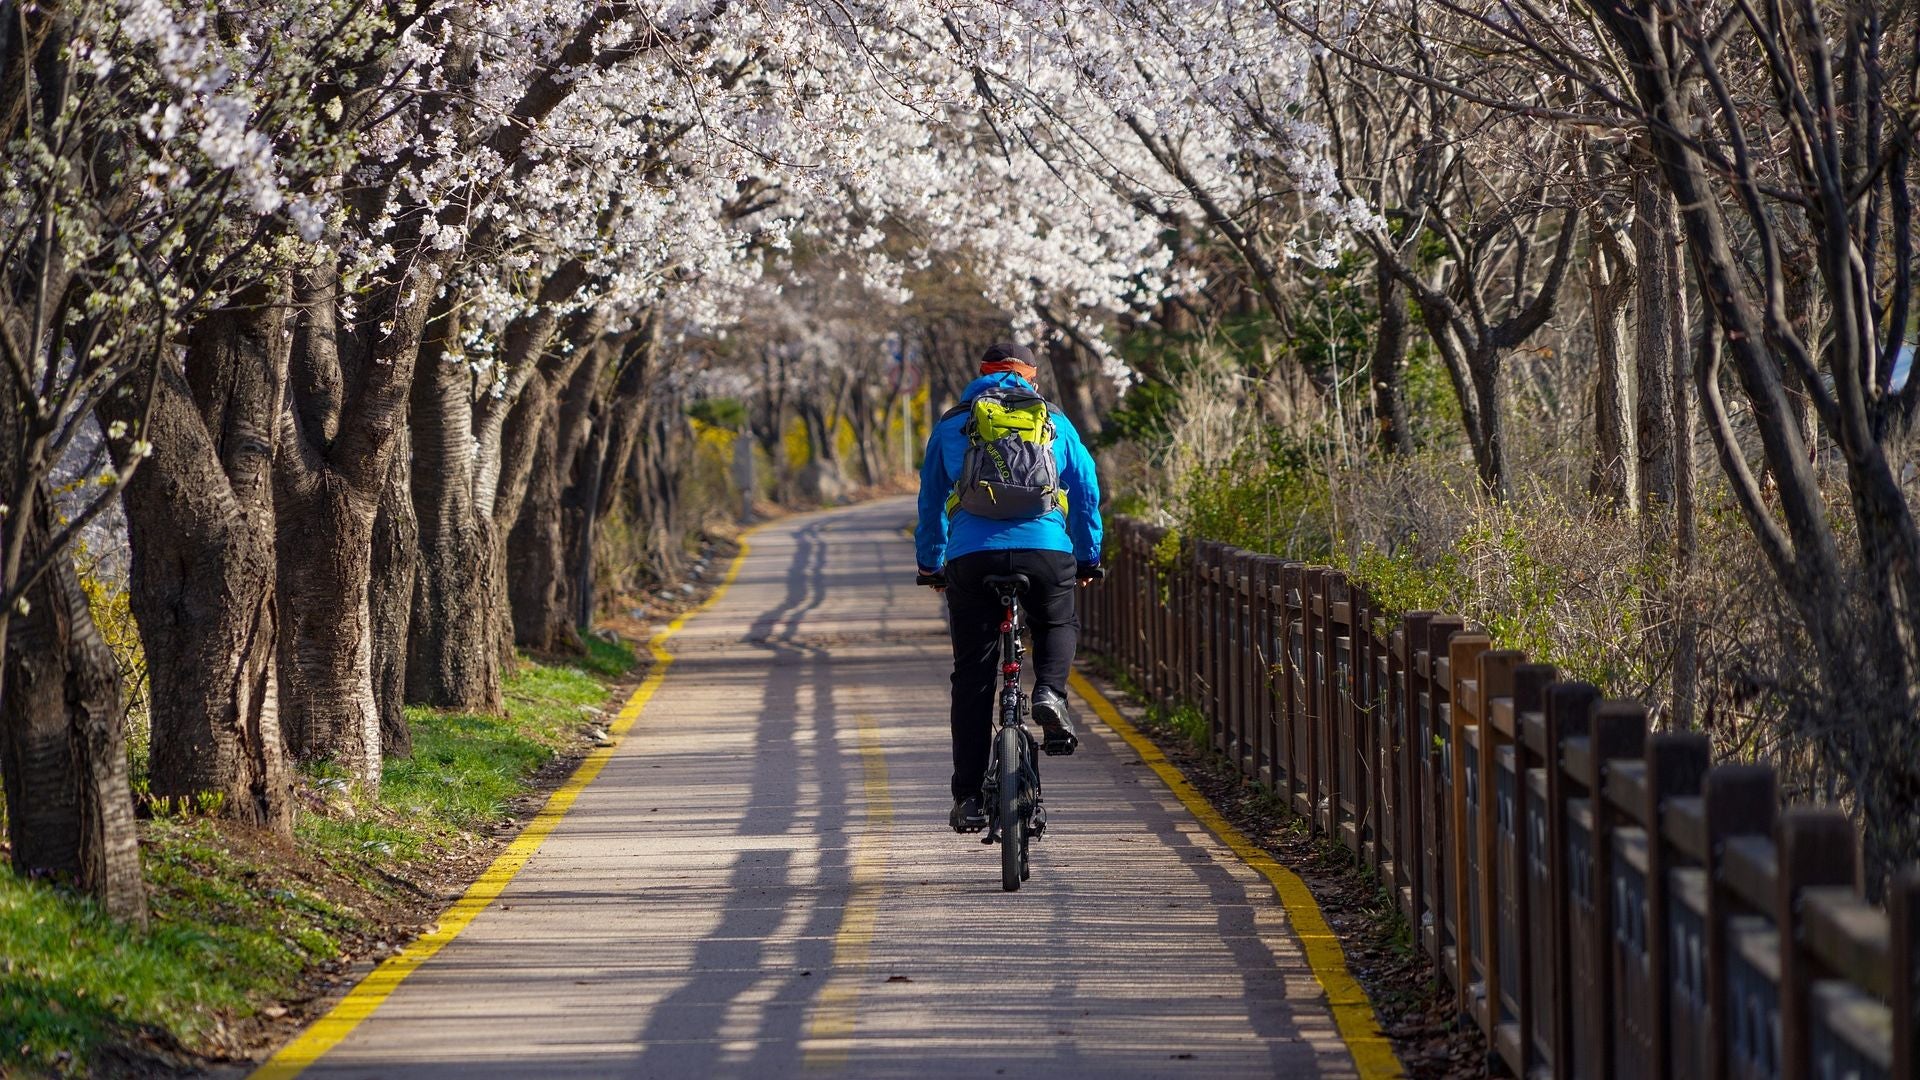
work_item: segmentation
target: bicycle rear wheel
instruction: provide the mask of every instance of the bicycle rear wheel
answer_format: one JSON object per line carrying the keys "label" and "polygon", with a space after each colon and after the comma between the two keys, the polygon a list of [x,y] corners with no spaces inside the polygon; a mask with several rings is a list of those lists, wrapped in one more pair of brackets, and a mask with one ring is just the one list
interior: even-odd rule
{"label": "bicycle rear wheel", "polygon": [[1027,838],[1027,822],[1021,811],[1021,759],[1023,747],[1019,729],[1010,726],[1000,728],[996,755],[997,765],[997,820],[999,825],[1002,867],[1002,886],[1004,891],[1016,891],[1020,888]]}

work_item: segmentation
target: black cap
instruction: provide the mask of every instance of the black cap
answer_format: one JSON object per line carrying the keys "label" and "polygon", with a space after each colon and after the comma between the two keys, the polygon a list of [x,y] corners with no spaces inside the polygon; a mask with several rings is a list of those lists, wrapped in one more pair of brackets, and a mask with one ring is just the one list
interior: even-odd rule
{"label": "black cap", "polygon": [[999,342],[990,346],[981,357],[980,363],[984,364],[1002,360],[1015,360],[1030,365],[1035,365],[1035,360],[1031,351],[1024,346],[1013,342]]}

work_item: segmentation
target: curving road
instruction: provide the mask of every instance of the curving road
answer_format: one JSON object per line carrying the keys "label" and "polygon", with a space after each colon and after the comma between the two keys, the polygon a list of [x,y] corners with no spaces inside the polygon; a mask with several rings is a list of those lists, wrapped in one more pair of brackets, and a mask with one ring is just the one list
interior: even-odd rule
{"label": "curving road", "polygon": [[777,522],[756,532],[736,583],[667,644],[678,660],[613,758],[503,894],[306,1074],[329,1077],[905,1077],[1119,1077],[1354,1076],[1354,1067],[1271,888],[1195,822],[1126,745],[1093,722],[1074,758],[1044,760],[1051,831],[1035,848],[1033,879],[1016,895],[999,891],[997,851],[948,830],[947,646],[937,597],[912,587],[911,501],[893,500]]}

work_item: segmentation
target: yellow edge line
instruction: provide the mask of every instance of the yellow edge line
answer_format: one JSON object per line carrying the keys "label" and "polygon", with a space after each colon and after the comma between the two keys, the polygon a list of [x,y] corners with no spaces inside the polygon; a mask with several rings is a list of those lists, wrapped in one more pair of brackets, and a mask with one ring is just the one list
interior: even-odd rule
{"label": "yellow edge line", "polygon": [[1404,1070],[1382,1030],[1370,1000],[1347,967],[1341,946],[1305,882],[1229,824],[1152,742],[1140,734],[1096,687],[1077,671],[1070,676],[1070,687],[1084,699],[1104,724],[1115,732],[1164,782],[1184,807],[1245,863],[1268,879],[1285,909],[1314,976],[1324,990],[1339,1033],[1354,1060],[1360,1080],[1388,1080],[1405,1076]]}
{"label": "yellow edge line", "polygon": [[857,1023],[857,1001],[866,975],[885,875],[893,816],[885,755],[879,741],[875,718],[864,714],[857,717],[863,763],[866,829],[860,840],[852,871],[852,889],[835,942],[832,966],[808,1031],[808,1040],[803,1053],[803,1066],[808,1069],[837,1068],[845,1064]]}
{"label": "yellow edge line", "polygon": [[750,549],[743,534],[739,550],[722,581],[710,596],[651,636],[647,645],[653,668],[625,704],[608,732],[615,741],[592,751],[524,829],[428,932],[380,964],[328,1011],[253,1072],[250,1080],[287,1080],[298,1075],[345,1038],[370,1015],[419,967],[460,934],[504,889],[562,820],[582,791],[597,777],[661,684],[674,657],[663,646],[691,618],[717,601],[737,577]]}

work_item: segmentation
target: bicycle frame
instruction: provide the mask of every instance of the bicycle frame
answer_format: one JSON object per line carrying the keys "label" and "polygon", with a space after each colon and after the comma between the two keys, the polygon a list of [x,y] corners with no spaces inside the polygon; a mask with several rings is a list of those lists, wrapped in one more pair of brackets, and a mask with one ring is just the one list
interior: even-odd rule
{"label": "bicycle frame", "polygon": [[1028,698],[1021,685],[1025,646],[1020,637],[1021,621],[1017,595],[1010,591],[998,595],[1005,609],[1000,630],[1000,670],[1002,681],[996,718],[994,748],[983,785],[983,802],[989,811],[989,826],[983,843],[998,843],[1004,824],[996,818],[999,731],[1010,726],[1019,732],[1022,750],[1019,770],[1022,782],[1021,812],[1029,818],[1031,835],[1037,838],[1045,829],[1045,812],[1042,806],[1037,744],[1023,723]]}
{"label": "bicycle frame", "polygon": [[1020,683],[1025,647],[1019,636],[1020,628],[1019,610],[1014,594],[1008,593],[1000,597],[1005,609],[1000,629],[1000,649],[1002,686],[999,698],[999,725],[1020,725],[1026,698]]}

